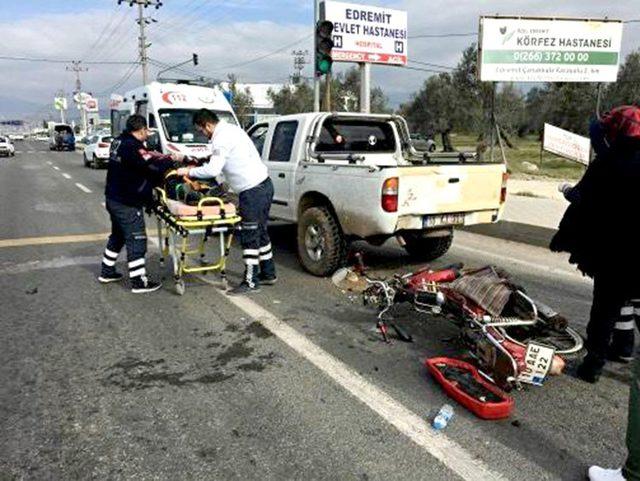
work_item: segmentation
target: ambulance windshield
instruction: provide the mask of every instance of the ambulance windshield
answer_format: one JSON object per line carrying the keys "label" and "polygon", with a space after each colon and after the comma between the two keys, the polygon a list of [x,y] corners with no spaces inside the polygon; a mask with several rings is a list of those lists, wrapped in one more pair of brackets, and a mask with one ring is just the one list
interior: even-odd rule
{"label": "ambulance windshield", "polygon": [[[197,131],[193,124],[193,116],[199,109],[163,109],[159,111],[162,124],[167,141],[186,144],[203,143],[208,143],[209,139],[205,136]],[[233,116],[230,112],[218,111],[216,113],[221,121],[230,123],[235,125],[237,124]]]}

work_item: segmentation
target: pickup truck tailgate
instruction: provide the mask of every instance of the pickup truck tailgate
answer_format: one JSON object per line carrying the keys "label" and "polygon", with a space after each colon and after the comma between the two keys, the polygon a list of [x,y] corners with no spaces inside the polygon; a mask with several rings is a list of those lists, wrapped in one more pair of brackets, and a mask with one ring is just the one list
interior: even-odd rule
{"label": "pickup truck tailgate", "polygon": [[500,200],[503,177],[507,167],[503,164],[482,164],[478,165],[462,164],[450,165],[412,166],[398,168],[399,176],[399,202],[398,211],[399,215],[416,215],[465,212],[498,209],[500,205]]}

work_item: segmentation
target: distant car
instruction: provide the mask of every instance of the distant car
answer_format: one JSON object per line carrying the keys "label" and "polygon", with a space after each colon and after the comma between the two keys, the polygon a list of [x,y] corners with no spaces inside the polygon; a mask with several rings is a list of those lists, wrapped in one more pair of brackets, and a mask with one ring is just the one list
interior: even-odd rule
{"label": "distant car", "polygon": [[411,133],[410,138],[411,142],[416,149],[420,151],[435,152],[437,148],[435,141],[427,136],[419,133]]}
{"label": "distant car", "polygon": [[49,146],[50,150],[55,150],[62,151],[64,150],[75,151],[75,138],[72,127],[67,124],[53,124],[50,128]]}
{"label": "distant car", "polygon": [[15,155],[15,149],[9,137],[5,136],[0,136],[0,156],[6,156],[6,157]]}
{"label": "distant car", "polygon": [[97,168],[106,166],[109,158],[111,143],[113,139],[111,135],[94,135],[88,138],[83,154],[84,166],[87,167]]}
{"label": "distant car", "polygon": [[10,134],[9,137],[12,141],[21,141],[25,140],[25,138],[24,134],[17,133],[15,134]]}
{"label": "distant car", "polygon": [[49,137],[45,135],[37,135],[35,138],[36,141],[44,142],[48,142],[49,141]]}

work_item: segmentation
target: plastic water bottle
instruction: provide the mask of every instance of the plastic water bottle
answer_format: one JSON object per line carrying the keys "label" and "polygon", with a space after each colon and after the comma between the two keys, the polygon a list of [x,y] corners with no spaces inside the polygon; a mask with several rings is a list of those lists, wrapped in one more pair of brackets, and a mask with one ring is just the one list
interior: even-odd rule
{"label": "plastic water bottle", "polygon": [[434,429],[439,431],[445,429],[450,421],[454,415],[454,409],[450,404],[446,404],[441,407],[439,411],[435,417],[432,424]]}

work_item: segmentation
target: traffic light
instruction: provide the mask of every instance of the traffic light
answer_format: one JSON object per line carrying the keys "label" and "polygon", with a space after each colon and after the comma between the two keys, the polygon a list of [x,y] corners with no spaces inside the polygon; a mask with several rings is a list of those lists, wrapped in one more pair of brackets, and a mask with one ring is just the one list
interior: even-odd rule
{"label": "traffic light", "polygon": [[199,59],[197,54],[193,53],[192,56],[192,61],[194,66],[197,66],[199,62]]}
{"label": "traffic light", "polygon": [[332,34],[334,27],[333,23],[325,20],[317,23],[316,28],[316,34],[315,43],[316,47],[315,58],[315,68],[316,76],[321,76],[331,72],[332,62],[331,52],[334,45]]}

